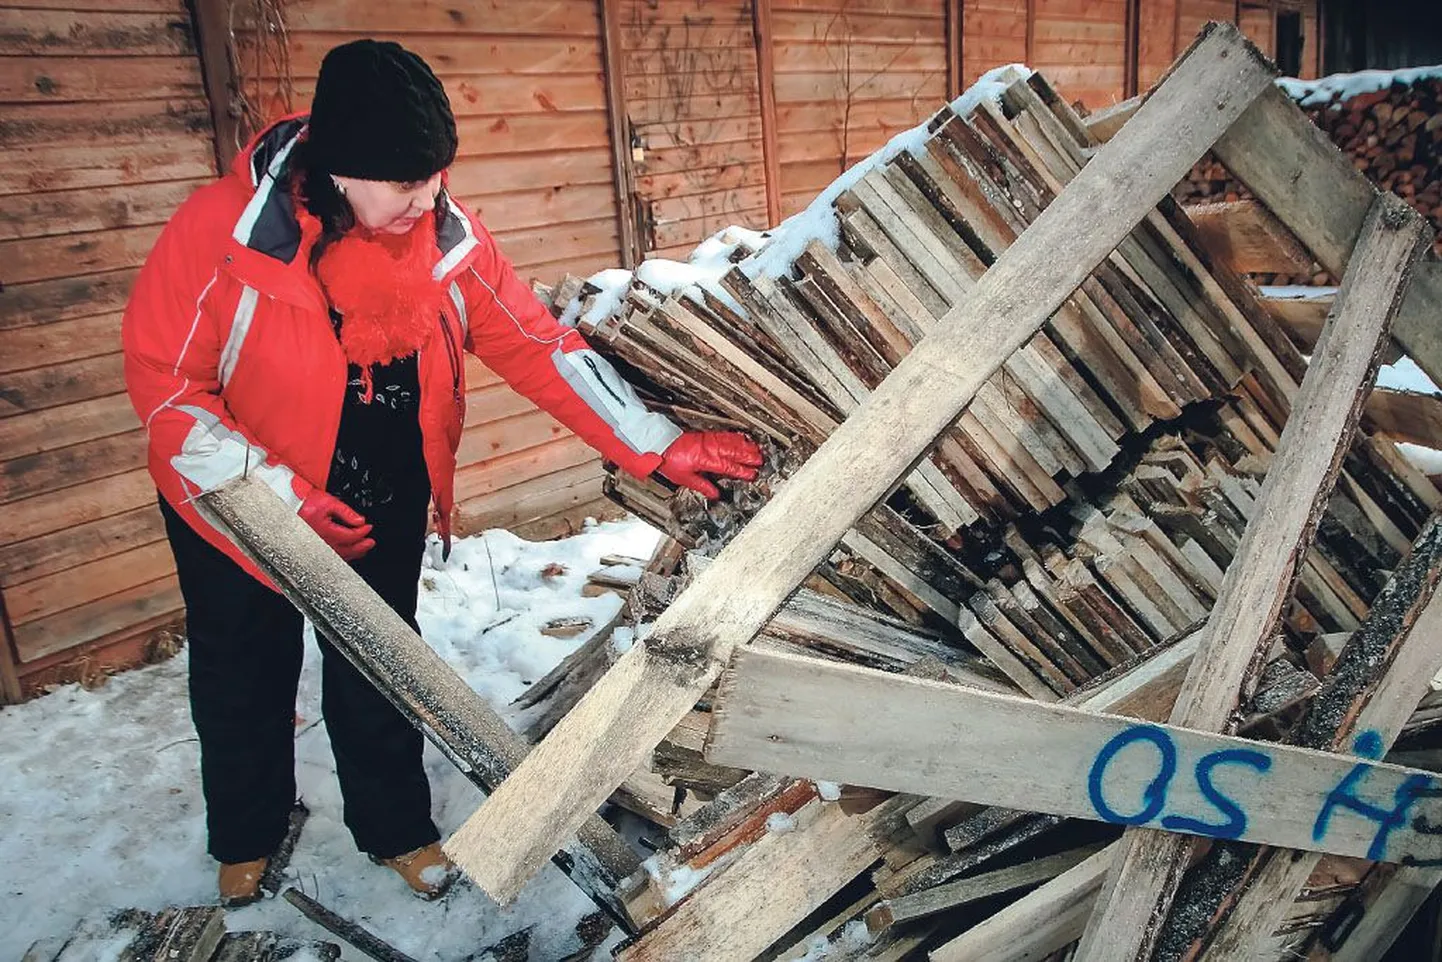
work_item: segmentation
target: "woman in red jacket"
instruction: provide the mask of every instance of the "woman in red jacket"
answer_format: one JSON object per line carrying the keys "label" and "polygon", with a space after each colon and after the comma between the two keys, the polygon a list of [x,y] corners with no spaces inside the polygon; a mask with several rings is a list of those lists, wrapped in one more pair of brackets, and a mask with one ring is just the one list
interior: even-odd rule
{"label": "woman in red jacket", "polygon": [[[574,330],[559,325],[521,283],[485,229],[446,193],[444,175],[458,147],[455,123],[441,83],[419,57],[395,44],[361,40],[332,49],[322,64],[310,115],[284,119],[261,134],[225,178],[193,194],[167,225],[138,278],[122,324],[127,388],[149,435],[150,461],[187,609],[192,713],[200,740],[210,853],[220,862],[221,901],[234,905],[256,899],[266,862],[283,837],[294,796],[293,713],[302,655],[302,617],[193,506],[194,496],[247,472],[263,479],[413,627],[428,516],[447,546],[465,394],[463,350],[474,353],[515,388],[624,469],[641,477],[655,472],[714,497],[717,491],[702,473],[749,480],[762,460],[756,444],[735,433],[686,433],[642,406],[635,394]],[[436,898],[456,876],[440,849],[422,762],[422,736],[323,638],[323,709],[344,801],[344,819],[360,850],[398,871],[417,894]]]}

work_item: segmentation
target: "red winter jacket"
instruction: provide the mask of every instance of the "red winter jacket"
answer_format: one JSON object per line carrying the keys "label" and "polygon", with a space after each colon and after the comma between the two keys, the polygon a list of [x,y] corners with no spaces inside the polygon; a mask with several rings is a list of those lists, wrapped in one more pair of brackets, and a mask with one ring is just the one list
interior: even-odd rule
{"label": "red winter jacket", "polygon": [[[174,214],[139,273],[122,326],[127,389],[149,437],[149,468],[162,495],[201,535],[257,574],[232,543],[201,517],[190,499],[247,472],[261,478],[295,508],[313,488],[326,484],[339,425],[348,368],[321,291],[310,271],[291,197],[282,184],[285,159],[304,126],[305,117],[292,117],[266,130],[238,159],[231,174],[198,191]],[[448,289],[449,303],[437,321],[443,333],[419,359],[421,390],[420,419],[437,529],[448,540],[456,455],[463,424],[466,392],[462,349],[471,351],[517,390],[628,472],[645,477],[660,464],[660,453],[682,432],[662,416],[647,412],[628,385],[574,330],[559,324],[520,281],[486,229],[449,197],[438,221],[435,275]]]}

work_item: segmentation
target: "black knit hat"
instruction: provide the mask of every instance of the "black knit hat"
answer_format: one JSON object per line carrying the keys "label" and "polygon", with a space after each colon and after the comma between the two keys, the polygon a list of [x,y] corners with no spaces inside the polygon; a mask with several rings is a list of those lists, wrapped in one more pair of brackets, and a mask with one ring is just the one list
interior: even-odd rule
{"label": "black knit hat", "polygon": [[331,48],[322,62],[311,109],[309,139],[313,158],[329,173],[369,180],[404,182],[424,181],[450,165],[455,158],[458,140],[455,122],[444,87],[422,58],[395,43],[362,39]]}

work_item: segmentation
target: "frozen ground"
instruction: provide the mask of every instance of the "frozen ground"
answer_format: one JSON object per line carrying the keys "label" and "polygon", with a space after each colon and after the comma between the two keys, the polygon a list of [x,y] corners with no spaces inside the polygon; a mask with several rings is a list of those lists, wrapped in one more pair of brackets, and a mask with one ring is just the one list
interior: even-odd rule
{"label": "frozen ground", "polygon": [[[206,854],[197,747],[188,717],[185,652],[169,662],[115,677],[95,692],[70,686],[27,704],[0,710],[0,960],[17,959],[38,938],[68,934],[80,919],[116,908],[206,904],[213,899],[215,864]],[[500,530],[460,541],[444,566],[435,551],[423,571],[419,621],[428,642],[490,702],[509,716],[508,703],[589,636],[558,641],[538,632],[552,618],[583,615],[602,625],[620,607],[619,597],[582,598],[581,586],[604,554],[648,557],[659,535],[641,521],[596,524],[575,538],[531,544]],[[466,882],[440,903],[424,903],[407,895],[400,880],[356,851],[341,821],[340,800],[319,701],[318,655],[309,639],[298,705],[297,778],[311,815],[291,864],[291,883],[419,960],[459,962],[518,930],[532,927],[532,960],[556,960],[576,949],[575,923],[595,908],[558,870],[549,866],[514,905],[502,910]],[[443,834],[452,831],[480,804],[481,794],[429,745],[426,761],[434,792],[434,814]],[[330,938],[281,899],[272,899],[228,914],[230,930],[264,929],[303,938]]]}

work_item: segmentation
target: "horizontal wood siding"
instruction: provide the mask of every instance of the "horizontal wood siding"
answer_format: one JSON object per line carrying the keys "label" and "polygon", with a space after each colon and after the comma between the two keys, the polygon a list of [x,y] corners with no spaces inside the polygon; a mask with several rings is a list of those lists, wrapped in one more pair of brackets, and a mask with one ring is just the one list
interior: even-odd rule
{"label": "horizontal wood siding", "polygon": [[124,390],[119,343],[120,316],[134,277],[165,221],[190,193],[216,175],[209,109],[183,0],[119,0],[101,5],[78,1],[0,7],[0,294],[0,590],[12,632],[0,657],[17,663],[21,678],[64,676],[57,666],[105,661],[107,648],[137,647],[132,640],[179,619],[182,608],[152,484],[144,467],[146,442]]}
{"label": "horizontal wood siding", "polygon": [[893,0],[773,0],[773,34],[783,216],[802,209],[847,167],[883,146],[893,135],[924,120],[945,101],[947,74],[945,4],[939,0],[904,3]]}
{"label": "horizontal wood siding", "polygon": [[963,86],[969,86],[989,69],[1010,63],[1024,63],[1028,61],[1027,41],[1028,29],[1027,0],[963,0],[962,51]]}
{"label": "horizontal wood siding", "polygon": [[1179,54],[1178,43],[1186,43],[1191,38],[1178,36],[1178,24],[1179,6],[1185,0],[1145,0],[1140,5],[1140,18],[1138,34],[1138,77],[1139,91],[1145,91],[1157,82]]}
{"label": "horizontal wood siding", "polygon": [[[289,0],[286,4],[295,109],[306,109],[322,58],[333,46],[364,35],[396,41],[424,57],[444,83],[457,118],[461,146],[449,180],[454,194],[480,216],[523,278],[553,283],[566,273],[586,274],[621,263],[605,86],[599,0],[498,0],[442,5],[423,0]],[[591,466],[589,501],[599,498],[599,462],[594,453],[471,358],[468,362],[468,412],[457,474],[458,532],[510,524],[515,514],[503,507],[511,503],[538,504],[537,497],[577,480],[565,471],[582,462]],[[277,77],[260,77],[272,116],[284,107],[273,99]],[[242,65],[256,62],[243,43]],[[558,514],[575,506],[554,499]]]}
{"label": "horizontal wood siding", "polygon": [[1126,18],[1126,0],[1033,0],[1035,13],[1031,66],[1043,72],[1068,101],[1080,101],[1090,109],[1097,109],[1125,99]]}
{"label": "horizontal wood siding", "polygon": [[762,229],[767,223],[759,82],[750,0],[618,0],[626,111],[636,183],[635,203],[643,251],[648,254],[683,259],[702,239],[733,223]]}

